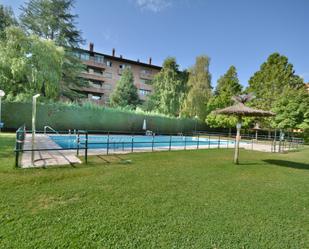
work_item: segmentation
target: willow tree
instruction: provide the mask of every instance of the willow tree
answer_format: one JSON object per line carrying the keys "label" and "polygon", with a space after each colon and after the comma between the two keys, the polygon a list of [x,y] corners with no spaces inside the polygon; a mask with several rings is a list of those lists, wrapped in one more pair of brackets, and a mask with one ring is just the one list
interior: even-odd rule
{"label": "willow tree", "polygon": [[41,93],[42,96],[51,99],[58,99],[61,93],[60,92],[62,73],[62,65],[64,56],[64,52],[62,48],[55,45],[53,41],[48,40],[44,40],[35,35],[27,36],[19,27],[10,27],[5,30],[6,39],[0,42],[0,89],[2,89],[8,93],[8,98],[12,97],[23,96],[26,98],[34,93]]}
{"label": "willow tree", "polygon": [[153,104],[153,108],[158,111],[165,114],[175,116],[179,115],[181,103],[182,103],[186,89],[186,83],[184,79],[184,74],[180,70],[175,58],[169,56],[164,62],[161,71],[157,74],[155,76],[153,80],[154,93],[151,97],[151,101]]}
{"label": "willow tree", "polygon": [[188,88],[188,92],[184,101],[181,112],[183,116],[192,117],[197,117],[201,120],[205,120],[207,113],[206,107],[209,100],[211,96],[211,75],[209,71],[209,67],[210,61],[209,57],[205,56],[198,56],[196,59],[195,65],[189,69]]}

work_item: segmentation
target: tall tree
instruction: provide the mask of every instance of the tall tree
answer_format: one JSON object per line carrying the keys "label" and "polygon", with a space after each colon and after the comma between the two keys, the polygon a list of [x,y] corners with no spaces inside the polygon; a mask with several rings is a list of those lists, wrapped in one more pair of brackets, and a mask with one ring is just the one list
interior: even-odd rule
{"label": "tall tree", "polygon": [[182,114],[185,116],[192,117],[197,116],[200,120],[205,120],[207,111],[206,108],[208,102],[211,96],[211,75],[209,71],[209,67],[210,61],[209,57],[205,56],[200,56],[196,58],[196,62],[194,66],[189,69],[188,86],[189,89],[182,107]]}
{"label": "tall tree", "polygon": [[5,28],[10,27],[8,26],[16,25],[18,24],[16,19],[15,18],[13,11],[10,7],[7,7],[1,4],[0,5],[0,39],[2,39],[4,38],[4,34]]}
{"label": "tall tree", "polygon": [[280,98],[277,99],[274,104],[273,111],[277,114],[273,121],[275,127],[282,129],[293,129],[297,128],[298,129],[309,130],[309,95],[305,88],[305,87],[297,89],[288,87],[284,89],[284,90]]}
{"label": "tall tree", "polygon": [[83,66],[80,60],[74,56],[73,50],[78,47],[83,41],[81,33],[76,27],[76,19],[78,16],[71,13],[71,10],[74,6],[74,0],[30,0],[21,7],[21,13],[20,17],[21,25],[28,33],[37,35],[40,37],[54,41],[57,45],[65,48],[65,56],[62,68],[62,94],[70,99],[74,99],[81,96],[71,88],[79,88],[87,85],[87,83],[79,77],[83,69]]}
{"label": "tall tree", "polygon": [[139,99],[136,86],[134,84],[134,77],[132,72],[130,69],[126,68],[122,73],[120,80],[117,83],[116,88],[112,94],[111,97],[111,105],[115,107],[127,107],[134,108],[140,103]]}
{"label": "tall tree", "polygon": [[48,99],[58,99],[60,95],[60,90],[61,72],[64,54],[64,52],[62,48],[55,45],[53,41],[42,39],[35,35],[27,36],[20,28],[12,26],[5,29],[5,40],[0,40],[0,88],[7,92],[9,98],[15,98],[18,96],[23,96],[26,98],[30,96],[34,93],[40,93]]}
{"label": "tall tree", "polygon": [[154,93],[151,97],[151,102],[153,103],[153,107],[158,111],[165,114],[175,116],[179,115],[181,103],[184,97],[186,87],[185,76],[186,74],[179,71],[179,67],[177,63],[176,64],[176,59],[172,57],[168,57],[164,62],[161,70],[154,78],[153,83],[154,89]]}
{"label": "tall tree", "polygon": [[74,6],[74,0],[31,0],[21,7],[22,12],[20,18],[22,26],[30,33],[35,34],[46,39],[54,40],[57,45],[68,47],[78,47],[83,40],[81,36],[81,31],[78,30],[75,25],[75,21],[78,16],[71,13],[71,10]]}
{"label": "tall tree", "polygon": [[[242,87],[239,82],[236,69],[234,66],[231,66],[224,75],[219,78],[216,87],[214,96],[209,101],[206,109],[210,112],[216,109],[223,108],[232,105],[233,103],[232,97],[240,94],[242,90]],[[211,113],[207,116],[206,123],[212,127],[219,127],[230,128],[235,126],[237,122],[236,118],[230,117],[223,115],[215,115]]]}
{"label": "tall tree", "polygon": [[256,97],[253,103],[256,106],[261,109],[268,110],[272,109],[276,100],[280,97],[286,87],[295,88],[299,88],[303,87],[303,81],[300,77],[295,74],[292,64],[288,62],[288,58],[278,53],[273,53],[268,57],[267,61],[262,64],[259,71],[258,71],[250,78],[249,83],[248,92],[253,92]]}

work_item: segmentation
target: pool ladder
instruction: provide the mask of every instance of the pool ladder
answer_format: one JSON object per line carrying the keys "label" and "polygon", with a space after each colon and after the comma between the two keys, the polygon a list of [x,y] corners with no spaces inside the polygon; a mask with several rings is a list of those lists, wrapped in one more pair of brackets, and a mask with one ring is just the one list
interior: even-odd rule
{"label": "pool ladder", "polygon": [[44,126],[44,132],[45,136],[46,134],[47,129],[48,129],[57,134],[59,134],[59,132],[58,132],[50,126]]}

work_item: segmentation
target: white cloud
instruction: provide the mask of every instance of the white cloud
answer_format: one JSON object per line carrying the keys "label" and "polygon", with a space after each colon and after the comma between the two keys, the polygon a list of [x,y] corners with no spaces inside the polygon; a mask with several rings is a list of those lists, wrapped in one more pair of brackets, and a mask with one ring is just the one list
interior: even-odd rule
{"label": "white cloud", "polygon": [[147,10],[157,13],[155,12],[159,12],[165,9],[170,6],[172,5],[171,0],[135,0],[136,5],[142,10]]}

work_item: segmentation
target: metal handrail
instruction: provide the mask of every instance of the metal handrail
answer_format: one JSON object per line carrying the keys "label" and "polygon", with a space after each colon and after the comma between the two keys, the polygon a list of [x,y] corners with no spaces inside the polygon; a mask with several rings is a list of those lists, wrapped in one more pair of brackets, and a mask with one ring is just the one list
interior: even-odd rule
{"label": "metal handrail", "polygon": [[48,129],[56,133],[57,134],[59,134],[59,132],[54,129],[50,126],[44,126],[44,133],[46,136],[46,130]]}

